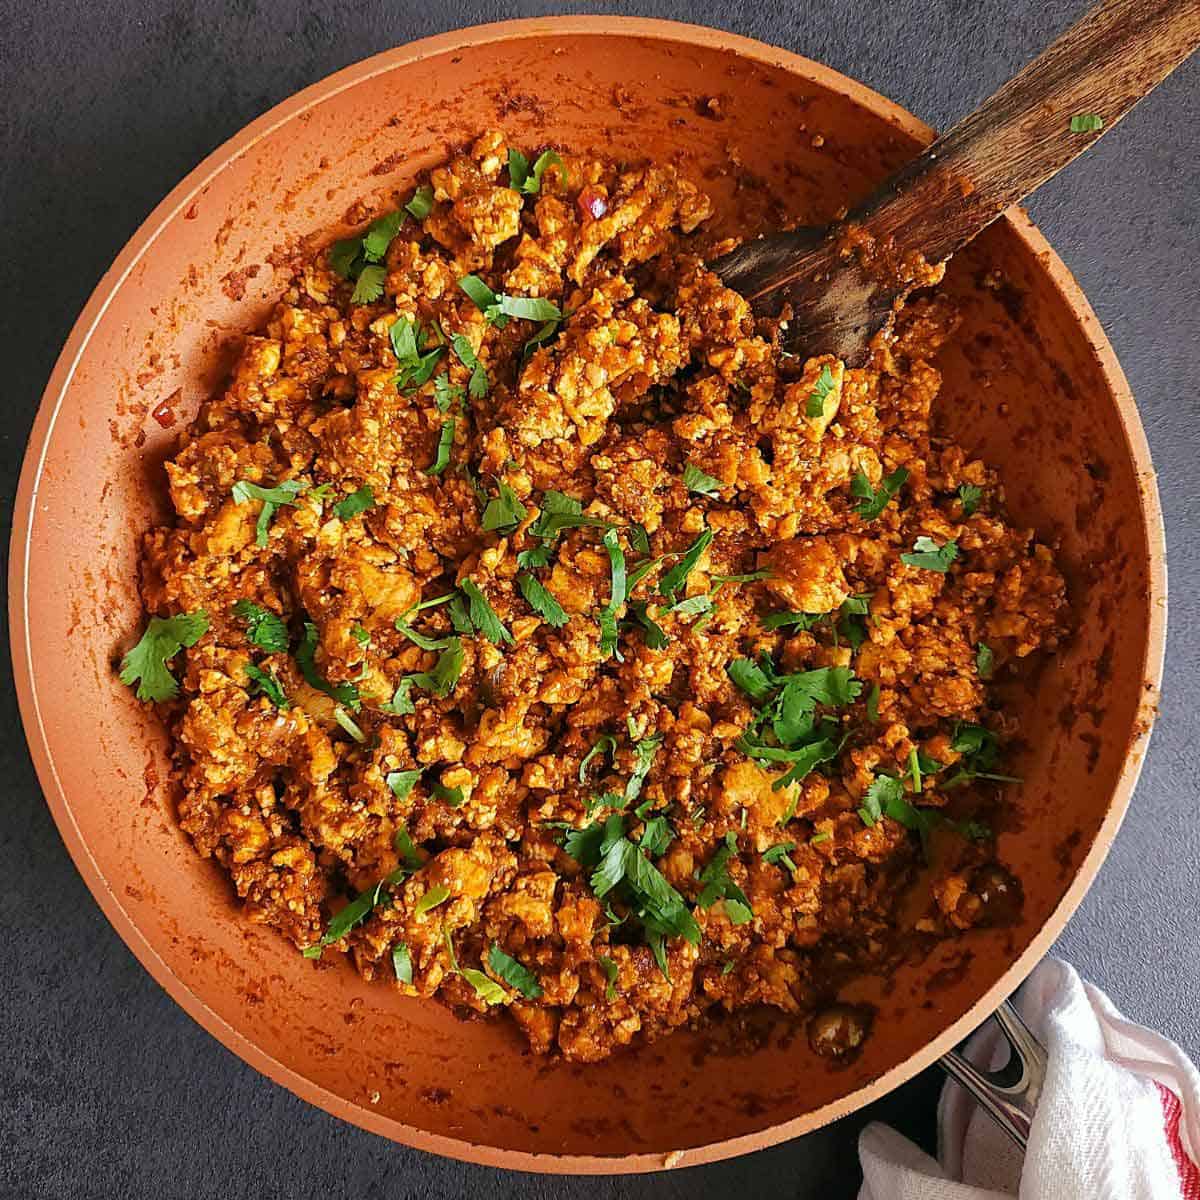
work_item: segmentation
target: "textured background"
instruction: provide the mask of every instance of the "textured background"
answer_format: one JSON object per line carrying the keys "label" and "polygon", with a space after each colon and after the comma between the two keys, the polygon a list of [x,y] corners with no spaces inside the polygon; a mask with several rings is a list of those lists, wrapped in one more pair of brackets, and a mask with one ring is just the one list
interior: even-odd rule
{"label": "textured background", "polygon": [[[1085,0],[702,0],[620,4],[293,2],[289,0],[89,0],[0,0],[0,287],[5,317],[4,398],[13,421],[0,426],[0,473],[6,526],[25,440],[46,377],[75,316],[104,269],[152,207],[199,159],[277,101],[334,70],[389,46],[457,26],[560,11],[623,12],[708,23],[765,40],[828,63],[942,127],[967,111],[1084,11]],[[929,1144],[939,1078],[930,1072],[867,1111],[799,1141],[732,1162],[650,1177],[558,1180],[483,1170],[393,1146],[312,1109],[250,1070],[184,1016],[150,979],[103,920],[58,840],[27,757],[5,660],[0,688],[0,776],[8,782],[0,825],[0,1026],[0,1197],[61,1198],[374,1197],[690,1197],[851,1197],[858,1185],[854,1138],[867,1119],[884,1118]],[[1197,349],[1200,140],[1197,122],[1200,58],[1181,69],[1115,133],[1036,196],[1031,211],[1094,303],[1137,394],[1159,473],[1167,519],[1173,600],[1163,712],[1134,804],[1102,874],[1058,948],[1134,1017],[1163,1029],[1200,1058],[1200,996],[1193,983],[1200,952],[1200,829],[1195,788],[1200,762],[1195,713],[1200,575],[1199,355]]]}

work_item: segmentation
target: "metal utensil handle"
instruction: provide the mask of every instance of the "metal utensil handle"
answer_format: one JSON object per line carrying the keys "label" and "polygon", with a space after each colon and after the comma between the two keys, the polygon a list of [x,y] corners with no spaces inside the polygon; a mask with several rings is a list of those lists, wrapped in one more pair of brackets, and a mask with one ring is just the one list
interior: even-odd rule
{"label": "metal utensil handle", "polygon": [[1008,1000],[993,1014],[1011,1050],[1007,1064],[995,1070],[984,1070],[975,1066],[957,1051],[948,1052],[940,1060],[941,1067],[969,1093],[1023,1151],[1026,1147],[1035,1109],[1045,1081],[1047,1065],[1046,1051]]}

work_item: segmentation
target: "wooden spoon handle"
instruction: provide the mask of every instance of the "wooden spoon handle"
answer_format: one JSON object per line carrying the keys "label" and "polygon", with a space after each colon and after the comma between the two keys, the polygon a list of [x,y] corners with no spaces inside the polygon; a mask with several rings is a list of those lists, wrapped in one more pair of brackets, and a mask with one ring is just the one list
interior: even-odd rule
{"label": "wooden spoon handle", "polygon": [[[880,241],[923,253],[931,264],[947,258],[1011,205],[1028,195],[1108,131],[1200,44],[1200,0],[1106,0],[1082,18],[975,111],[947,132],[849,217]],[[1103,120],[1102,128],[1072,132],[1071,117],[1094,114]]]}

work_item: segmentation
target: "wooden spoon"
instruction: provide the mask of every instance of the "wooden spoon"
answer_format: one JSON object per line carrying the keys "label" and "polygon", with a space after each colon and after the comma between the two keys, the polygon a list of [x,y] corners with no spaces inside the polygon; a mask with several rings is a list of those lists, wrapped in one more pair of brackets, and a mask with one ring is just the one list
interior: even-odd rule
{"label": "wooden spoon", "polygon": [[1013,204],[1025,197],[1094,143],[1200,45],[1200,0],[1107,0],[1088,13],[1024,69],[839,222],[773,234],[749,242],[709,264],[727,285],[742,293],[758,315],[776,315],[788,303],[792,312],[783,336],[788,349],[799,354],[833,353],[852,367],[864,363],[872,335],[888,324],[897,306],[914,287],[930,281],[929,266],[942,263]]}

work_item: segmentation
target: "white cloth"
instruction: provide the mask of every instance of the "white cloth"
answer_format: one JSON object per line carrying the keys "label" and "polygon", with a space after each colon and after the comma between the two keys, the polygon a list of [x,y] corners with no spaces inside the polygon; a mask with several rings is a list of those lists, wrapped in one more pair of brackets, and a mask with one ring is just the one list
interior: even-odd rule
{"label": "white cloth", "polygon": [[[939,1107],[939,1163],[890,1128],[874,1122],[863,1130],[859,1144],[864,1180],[859,1200],[1125,1200],[1200,1200],[1200,1075],[1181,1049],[1170,1040],[1125,1019],[1099,989],[1082,981],[1071,966],[1051,958],[1037,966],[1014,1002],[1049,1054],[1047,1076],[1024,1156],[957,1083],[947,1081]],[[978,1065],[998,1066],[1007,1059],[1007,1043],[991,1021],[968,1042],[967,1056]]]}

